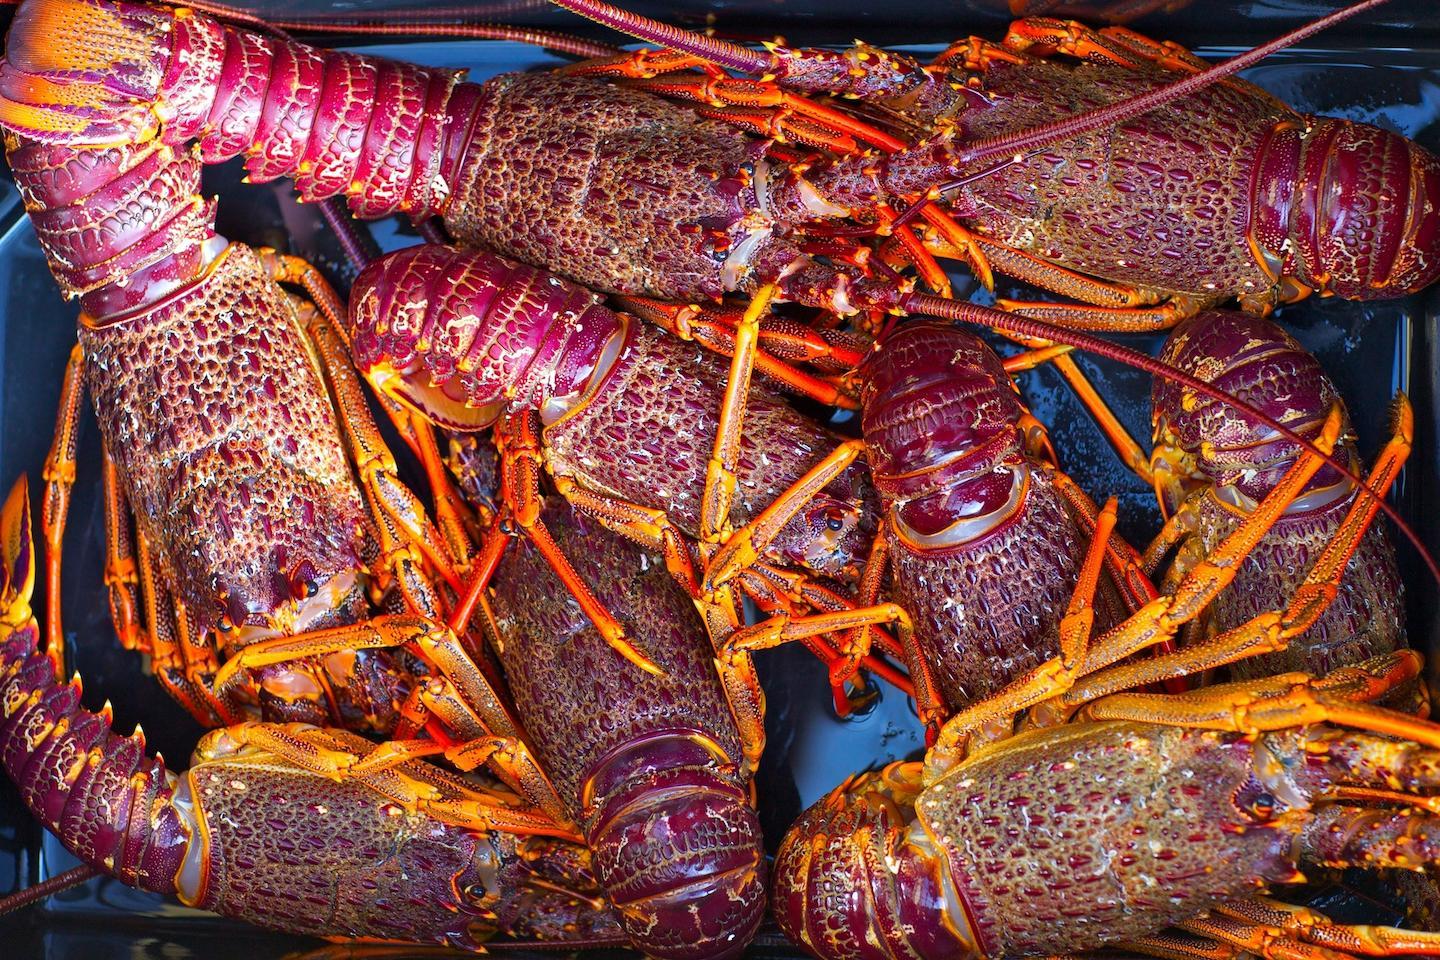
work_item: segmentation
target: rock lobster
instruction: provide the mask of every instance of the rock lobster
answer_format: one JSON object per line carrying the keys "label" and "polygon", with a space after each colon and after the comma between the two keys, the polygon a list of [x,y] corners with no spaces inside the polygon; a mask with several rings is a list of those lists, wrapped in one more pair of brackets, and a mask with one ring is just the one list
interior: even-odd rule
{"label": "rock lobster", "polygon": [[179,776],[145,753],[143,736],[120,737],[110,732],[110,717],[80,707],[80,682],[58,684],[29,606],[35,571],[27,492],[22,478],[0,512],[0,626],[0,756],[31,810],[89,864],[145,889],[178,896],[183,902],[291,932],[443,943],[474,948],[497,932],[528,938],[615,942],[619,924],[589,872],[590,853],[550,820],[535,816],[505,788],[464,780],[413,758],[366,772],[356,767],[374,745],[353,733],[301,724],[248,723],[215,731],[200,743],[189,771]]}

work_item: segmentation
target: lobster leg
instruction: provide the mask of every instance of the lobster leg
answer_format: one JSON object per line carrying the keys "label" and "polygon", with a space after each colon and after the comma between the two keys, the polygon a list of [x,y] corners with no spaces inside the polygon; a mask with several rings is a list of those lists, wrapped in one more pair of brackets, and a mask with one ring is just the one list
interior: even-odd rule
{"label": "lobster leg", "polygon": [[[419,698],[429,712],[466,720],[458,729],[474,738],[496,736],[518,742],[521,734],[496,691],[461,647],[458,638],[448,628],[414,615],[385,615],[366,622],[266,640],[246,646],[225,662],[214,678],[215,693],[223,699],[243,671],[343,651],[411,647],[439,669],[444,677],[429,682],[441,686],[431,701]],[[563,810],[548,780],[525,748],[497,757],[496,772],[516,785],[534,804],[549,813]],[[453,710],[433,706],[438,699],[461,705]],[[502,762],[507,756],[518,758],[508,768]]]}
{"label": "lobster leg", "polygon": [[[323,374],[335,398],[361,481],[383,540],[397,527],[403,541],[420,553],[457,591],[462,586],[450,560],[437,545],[443,542],[415,495],[399,481],[396,464],[371,418],[341,335],[337,332],[344,310],[334,292],[324,285],[314,302],[317,309],[300,311],[310,315],[304,329],[317,353]],[[302,259],[265,254],[261,258],[280,282],[308,282],[307,288],[322,283]],[[412,605],[420,606],[412,586],[423,578],[417,568],[406,569],[413,562],[397,544],[386,544],[386,557]]]}
{"label": "lobster leg", "polygon": [[435,520],[444,537],[451,556],[462,565],[469,562],[470,532],[475,523],[472,512],[455,486],[446,467],[431,424],[382,391],[374,391],[373,395],[390,420],[422,465],[434,500]]}
{"label": "lobster leg", "polygon": [[501,803],[477,793],[459,797],[443,797],[423,783],[410,779],[395,769],[411,757],[401,757],[392,764],[363,765],[368,755],[339,749],[325,731],[299,724],[263,724],[247,723],[228,727],[221,732],[226,752],[246,748],[261,751],[288,761],[299,767],[341,781],[351,777],[411,809],[417,809],[453,824],[479,830],[501,830],[512,833],[549,836],[578,840],[579,836],[547,815]]}
{"label": "lobster leg", "polygon": [[[1133,438],[1066,350],[1046,358],[1067,382],[1077,397],[1091,415],[1124,464],[1148,484],[1153,483],[1149,456]],[[1007,338],[1035,350],[1060,347],[1045,341],[1036,341],[1006,333]]]}
{"label": "lobster leg", "polygon": [[496,438],[502,457],[502,487],[504,499],[516,522],[552,567],[608,644],[641,669],[659,674],[659,667],[632,644],[622,625],[603,605],[580,577],[553,539],[541,518],[543,502],[539,494],[539,466],[544,460],[538,415],[534,410],[505,416],[496,430]]}
{"label": "lobster leg", "polygon": [[[1264,937],[1270,936],[1268,928],[1279,930],[1301,942],[1334,948],[1352,955],[1387,956],[1402,954],[1440,954],[1440,934],[1385,926],[1335,924],[1322,914],[1308,908],[1291,905],[1269,898],[1257,897],[1223,904],[1211,910],[1211,922],[1223,917],[1243,924],[1250,935],[1240,942],[1224,938],[1248,950],[1256,949],[1249,945],[1260,939],[1259,952],[1264,952]],[[1203,933],[1189,924],[1185,928]]]}
{"label": "lobster leg", "polygon": [[1211,909],[1210,915],[1180,925],[1183,930],[1219,941],[1268,959],[1289,960],[1295,957],[1357,956],[1388,957],[1400,954],[1440,954],[1440,934],[1365,924],[1335,924],[1329,917],[1307,907],[1298,907],[1265,897],[1257,897],[1252,900],[1237,900]]}
{"label": "lobster leg", "polygon": [[954,715],[947,721],[927,759],[927,765],[933,770],[943,769],[963,758],[971,738],[992,722],[1003,721],[1071,686],[1084,667],[1088,654],[1095,615],[1094,602],[1107,544],[1116,521],[1116,500],[1112,497],[1100,513],[1067,610],[1058,627],[1060,654],[1016,679],[994,695]]}
{"label": "lobster leg", "polygon": [[[814,361],[823,358],[847,368],[857,365],[863,357],[862,353],[826,341],[816,332],[800,324],[761,324],[759,342],[770,349],[756,349],[755,366],[759,371],[785,388],[831,406],[858,410],[858,402],[838,389],[834,383],[796,368],[787,359]],[[695,342],[720,355],[733,357],[738,320],[730,313],[703,309],[692,305],[678,306],[645,298],[615,297],[616,302],[627,310],[669,331],[684,340]]]}
{"label": "lobster leg", "polygon": [[114,459],[106,449],[103,458],[103,487],[107,545],[104,581],[109,593],[111,618],[123,647],[128,650],[142,649],[141,639],[143,632],[139,619],[139,573],[135,553],[135,537],[132,518]]}
{"label": "lobster leg", "polygon": [[[1106,549],[1106,566],[1132,614],[1138,609],[1156,598],[1157,593],[1142,565],[1142,558],[1124,538],[1112,532]],[[1091,498],[1066,474],[1056,468],[1051,474],[1055,486],[1082,527],[1093,533],[1101,513]]]}
{"label": "lobster leg", "polygon": [[45,494],[42,506],[42,526],[46,543],[45,562],[46,584],[46,651],[55,665],[57,678],[66,676],[64,664],[64,638],[61,615],[61,564],[63,540],[76,473],[76,430],[85,391],[83,374],[84,352],[78,343],[70,353],[65,370],[54,438],[42,472],[45,483]]}
{"label": "lobster leg", "polygon": [[[1313,624],[1336,597],[1339,580],[1379,508],[1379,497],[1389,488],[1407,458],[1413,442],[1413,411],[1402,393],[1397,402],[1392,438],[1381,452],[1367,479],[1367,485],[1379,495],[1358,497],[1284,612],[1268,612],[1205,642],[1152,660],[1123,665],[1095,674],[1065,694],[1065,702],[1073,706],[1105,694],[1155,680],[1214,667],[1257,653],[1279,648]],[[1186,582],[1209,577],[1200,572],[1215,562],[1214,554],[1185,576]],[[1215,552],[1224,553],[1232,540],[1265,508],[1263,504]],[[1263,502],[1271,502],[1274,492]],[[1113,659],[1096,664],[1114,663]]]}
{"label": "lobster leg", "polygon": [[238,721],[243,718],[212,693],[210,682],[218,666],[213,649],[207,646],[197,648],[189,642],[188,613],[158,578],[152,560],[148,542],[137,530],[136,535],[137,566],[146,635],[145,647],[151,658],[153,672],[170,695],[204,726],[212,727]]}

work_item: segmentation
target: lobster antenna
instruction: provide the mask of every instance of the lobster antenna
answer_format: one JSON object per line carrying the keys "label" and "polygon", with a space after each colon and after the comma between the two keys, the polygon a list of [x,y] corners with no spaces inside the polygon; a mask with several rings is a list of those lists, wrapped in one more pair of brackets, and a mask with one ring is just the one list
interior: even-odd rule
{"label": "lobster antenna", "polygon": [[1253,421],[1269,428],[1285,439],[1306,449],[1356,484],[1359,490],[1373,499],[1415,548],[1436,583],[1440,585],[1440,567],[1418,535],[1391,505],[1350,468],[1251,404],[1169,364],[1136,350],[1113,343],[1100,337],[1033,318],[1007,313],[973,303],[913,292],[905,297],[900,306],[908,313],[922,313],[969,324],[1003,330],[1029,337],[1068,345],[1173,381],[1233,408]]}
{"label": "lobster antenna", "polygon": [[28,887],[23,889],[0,900],[0,916],[14,912],[55,894],[83,884],[95,877],[103,875],[103,871],[88,864],[82,864]]}
{"label": "lobster antenna", "polygon": [[675,51],[695,56],[734,72],[750,74],[766,74],[775,66],[775,56],[758,52],[742,45],[687,30],[627,11],[600,0],[550,0],[555,4],[571,12],[646,42],[660,45]]}
{"label": "lobster antenna", "polygon": [[[1024,153],[1107,126],[1119,124],[1177,99],[1189,96],[1254,64],[1276,52],[1383,3],[1388,0],[1362,0],[1302,26],[1232,58],[1154,90],[1061,121],[976,141],[958,152],[960,162],[973,162],[1009,154]],[[550,0],[565,9],[645,41],[695,56],[735,72],[750,74],[778,73],[778,58],[772,54],[763,54],[735,43],[691,32],[617,8],[601,0]]]}
{"label": "lobster antenna", "polygon": [[[539,47],[563,54],[586,58],[608,57],[622,52],[613,46],[558,32],[485,23],[435,23],[419,20],[381,23],[353,18],[324,18],[262,19],[249,10],[217,0],[193,0],[185,3],[169,3],[212,15],[228,22],[257,29],[267,33],[288,36],[287,31],[306,33],[338,33],[371,36],[411,36],[512,41]],[[437,17],[445,13],[453,15],[472,15],[463,7],[416,11],[428,17]],[[21,0],[0,0],[0,4],[18,4]]]}

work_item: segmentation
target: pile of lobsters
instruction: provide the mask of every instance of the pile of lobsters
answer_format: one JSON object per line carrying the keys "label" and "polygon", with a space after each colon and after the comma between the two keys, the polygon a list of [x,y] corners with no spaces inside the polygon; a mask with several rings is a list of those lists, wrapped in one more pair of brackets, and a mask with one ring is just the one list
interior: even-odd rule
{"label": "pile of lobsters", "polygon": [[[825,960],[1074,954],[1103,948],[1164,958],[1297,960],[1440,952],[1440,933],[1336,922],[1297,902],[1328,867],[1425,874],[1440,861],[1440,744],[1418,654],[1408,648],[1394,533],[1419,542],[1385,499],[1417,435],[1410,401],[1397,394],[1377,458],[1362,460],[1343,399],[1324,369],[1268,313],[1311,294],[1365,301],[1414,294],[1440,276],[1440,158],[1392,131],[1298,112],[1234,74],[1269,53],[1384,2],[1365,0],[1217,66],[1128,29],[1029,16],[997,41],[968,37],[929,62],[879,48],[752,47],[682,31],[591,0],[555,1],[656,46],[636,51],[534,31],[486,29],[571,53],[567,67],[466,83],[457,72],[310,46],[236,9],[105,0],[24,0],[5,40],[0,109],[9,166],[56,281],[82,309],[39,499],[40,553],[23,479],[0,510],[0,759],[35,816],[92,869],[209,910],[293,933],[481,949],[487,941],[617,947],[678,960],[738,956],[771,913],[786,938]],[[795,642],[822,660],[842,715],[883,683],[911,698],[929,736],[923,757],[853,776],[804,813],[767,859],[752,778],[768,758],[756,653]],[[60,622],[61,557],[87,395],[104,438],[105,586],[118,642],[146,658],[155,681],[210,730],[180,773],[82,705]],[[344,300],[309,262],[224,239],[200,170],[239,155],[253,182],[289,178],[303,200],[320,202],[360,272]],[[1071,479],[1012,377],[1044,365],[1065,378],[1126,466],[1154,489],[1164,524],[1136,545],[1116,533],[1117,509]],[[1071,354],[1086,350],[1153,375],[1153,445],[1141,448]],[[430,242],[374,258],[336,197],[359,219],[406,215]],[[987,289],[1002,275],[1038,291],[987,306],[954,296],[957,271]],[[1158,358],[1100,334],[1169,333]]]}

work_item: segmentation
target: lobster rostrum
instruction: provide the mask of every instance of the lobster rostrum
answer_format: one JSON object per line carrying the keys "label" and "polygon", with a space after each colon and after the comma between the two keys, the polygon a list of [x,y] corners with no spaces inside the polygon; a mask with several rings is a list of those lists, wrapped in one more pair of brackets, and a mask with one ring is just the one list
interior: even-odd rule
{"label": "lobster rostrum", "polygon": [[[842,52],[771,45],[765,53],[675,29],[594,0],[555,0],[560,5],[680,54],[642,52],[574,69],[635,77],[643,88],[722,106],[785,99],[777,89],[854,98],[893,117],[897,131],[918,130],[922,139],[882,154],[879,148],[832,159],[806,160],[804,180],[825,201],[852,211],[942,196],[967,231],[942,231],[934,248],[962,252],[987,282],[992,268],[1085,304],[1010,303],[1017,310],[1080,328],[1134,330],[1169,326],[1205,307],[1237,296],[1245,309],[1260,312],[1315,292],[1363,300],[1400,296],[1421,289],[1440,275],[1440,159],[1407,139],[1367,124],[1300,114],[1250,83],[1231,79],[1194,92],[1181,78],[1213,77],[1218,72],[1177,44],[1158,42],[1123,28],[1095,30],[1073,21],[1034,18],[1016,21],[1000,44],[974,36],[953,45],[930,65],[861,43]],[[1161,108],[1096,123],[1136,99]],[[766,78],[761,82],[730,79],[713,66]],[[708,75],[656,76],[703,65]],[[1348,16],[1374,4],[1357,4],[1334,16]]]}
{"label": "lobster rostrum", "polygon": [[[1152,569],[1172,547],[1177,551],[1170,570],[1180,572],[1229,533],[1269,490],[1296,454],[1296,445],[1237,417],[1215,402],[1157,379],[1153,395],[1154,447],[1149,474],[1168,522],[1144,558]],[[1212,310],[1185,321],[1173,331],[1160,357],[1230,393],[1244,395],[1303,437],[1317,433],[1329,408],[1340,400],[1336,388],[1318,362],[1281,328],[1263,318]],[[1230,669],[1236,677],[1256,677],[1290,669],[1319,673],[1404,646],[1403,589],[1392,546],[1382,526],[1366,532],[1328,610],[1308,631],[1292,640],[1286,650],[1236,663]],[[1327,466],[1307,485],[1237,571],[1234,583],[1207,611],[1206,632],[1224,631],[1275,603],[1292,589],[1311,559],[1331,540],[1358,493],[1350,480]],[[1336,450],[1352,465],[1359,461],[1349,429]]]}
{"label": "lobster rostrum", "polygon": [[131,885],[180,898],[184,903],[292,933],[442,943],[475,949],[497,933],[528,939],[617,943],[618,919],[591,877],[589,852],[563,827],[534,812],[502,787],[459,778],[416,758],[365,769],[373,744],[352,733],[302,724],[244,723],[214,731],[200,742],[188,771],[178,775],[145,754],[144,737],[114,735],[108,710],[97,715],[80,707],[80,681],[57,684],[51,659],[39,650],[40,629],[28,607],[35,573],[26,490],[22,479],[0,513],[0,630],[0,757],[30,810],[83,861]]}

